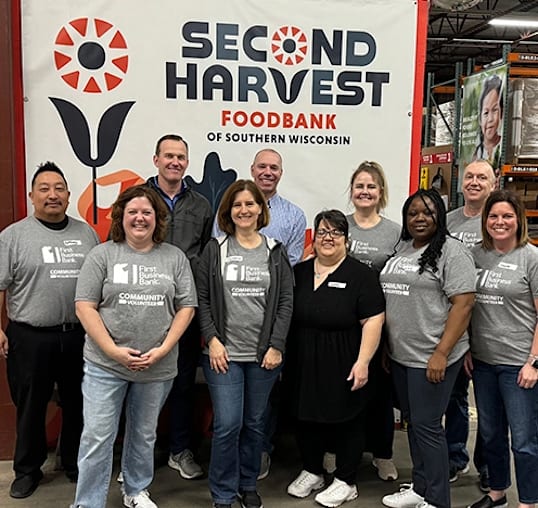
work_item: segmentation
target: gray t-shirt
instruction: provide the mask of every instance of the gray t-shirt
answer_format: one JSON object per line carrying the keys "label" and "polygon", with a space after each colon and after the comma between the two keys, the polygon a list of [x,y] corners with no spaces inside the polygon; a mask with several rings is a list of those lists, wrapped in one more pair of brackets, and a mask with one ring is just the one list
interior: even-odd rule
{"label": "gray t-shirt", "polygon": [[522,365],[527,361],[531,348],[537,322],[537,314],[534,301],[538,296],[538,248],[528,244],[504,255],[494,250],[486,250],[479,246],[474,247],[472,251],[478,271],[476,300],[471,323],[472,331],[471,350],[474,357],[490,364]]}
{"label": "gray t-shirt", "polygon": [[55,326],[64,323],[74,323],[78,322],[75,312],[74,300],[75,288],[80,269],[88,252],[99,243],[98,237],[93,229],[86,223],[69,217],[67,226],[61,230],[53,230],[43,225],[32,215],[9,226],[0,233],[0,290],[6,290],[8,316],[10,320],[24,323],[37,327]]}
{"label": "gray t-shirt", "polygon": [[[76,301],[97,302],[99,314],[110,335],[118,346],[135,348],[143,353],[161,344],[179,308],[197,306],[197,296],[189,261],[179,248],[166,243],[156,245],[148,252],[139,252],[132,249],[124,242],[117,243],[109,241],[92,250],[82,268],[76,290]],[[134,372],[108,357],[87,334],[84,350],[84,358],[123,379],[140,382],[162,381],[174,378],[177,373],[177,346],[166,356],[147,370]]]}
{"label": "gray t-shirt", "polygon": [[463,206],[452,211],[447,214],[447,227],[451,235],[462,241],[467,248],[470,248],[482,241],[481,222],[481,214],[471,217],[465,216],[463,212]]}
{"label": "gray t-shirt", "polygon": [[362,262],[379,273],[387,260],[394,252],[395,247],[399,240],[401,228],[398,224],[382,216],[381,221],[371,228],[362,228],[356,222],[352,213],[346,217],[349,225],[349,237],[350,243],[349,254],[356,259]]}
{"label": "gray t-shirt", "polygon": [[256,362],[257,347],[265,314],[267,293],[270,283],[270,277],[268,263],[269,252],[265,240],[257,248],[249,249],[243,248],[234,237],[229,237],[227,256],[224,261],[223,281],[224,295],[224,301],[226,310],[225,319],[225,335],[227,339],[226,348],[231,361]]}
{"label": "gray t-shirt", "polygon": [[[437,263],[438,271],[434,273],[427,266],[423,273],[419,274],[419,260],[427,245],[417,250],[412,245],[412,240],[399,243],[396,255],[387,262],[380,275],[380,280],[386,299],[386,319],[391,358],[405,366],[416,368],[426,368],[428,360],[442,337],[451,305],[449,298],[456,295],[474,292],[476,275],[474,263],[470,253],[458,240],[448,237],[442,249],[441,255]],[[466,331],[453,348],[448,358],[448,366],[461,358],[469,348],[469,339]]]}

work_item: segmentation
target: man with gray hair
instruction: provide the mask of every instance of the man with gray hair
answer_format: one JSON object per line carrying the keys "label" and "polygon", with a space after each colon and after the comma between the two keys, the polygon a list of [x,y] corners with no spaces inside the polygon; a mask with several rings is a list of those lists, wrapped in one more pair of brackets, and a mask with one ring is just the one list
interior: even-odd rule
{"label": "man with gray hair", "polygon": [[[484,205],[488,197],[495,187],[495,173],[490,163],[485,160],[475,160],[465,167],[462,178],[462,190],[465,205],[448,213],[447,218],[447,226],[451,235],[459,239],[469,248],[478,243],[482,240],[481,226],[481,216]],[[469,405],[468,401],[469,379],[463,367],[457,377],[449,402],[445,416],[445,429],[449,453],[450,481],[455,482],[461,474],[465,474],[469,469],[469,454],[466,448],[466,444],[469,432]],[[487,468],[482,454],[481,437],[477,432],[473,461],[480,475],[480,489],[485,492],[489,492],[489,480]]]}

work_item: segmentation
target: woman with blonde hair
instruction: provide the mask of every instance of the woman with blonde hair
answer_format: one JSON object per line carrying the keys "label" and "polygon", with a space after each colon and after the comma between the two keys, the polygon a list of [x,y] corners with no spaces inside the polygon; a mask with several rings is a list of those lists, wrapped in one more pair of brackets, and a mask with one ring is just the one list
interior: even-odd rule
{"label": "woman with blonde hair", "polygon": [[[353,173],[350,180],[350,199],[355,209],[354,213],[347,215],[349,226],[349,254],[367,265],[379,274],[388,258],[393,254],[400,235],[400,225],[380,214],[388,203],[388,187],[383,168],[379,163],[372,161],[363,161]],[[372,463],[377,470],[378,476],[383,480],[397,480],[398,472],[393,461],[394,419],[392,385],[390,374],[381,368],[381,354],[384,347],[380,347],[371,367],[377,371],[375,393],[370,406],[366,430],[368,449],[373,455]],[[383,333],[382,341],[383,345],[386,339]]]}

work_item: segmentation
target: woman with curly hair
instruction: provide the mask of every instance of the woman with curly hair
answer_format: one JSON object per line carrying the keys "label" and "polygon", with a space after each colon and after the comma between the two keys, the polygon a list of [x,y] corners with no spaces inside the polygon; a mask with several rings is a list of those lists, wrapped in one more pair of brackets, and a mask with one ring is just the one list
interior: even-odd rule
{"label": "woman with curly hair", "polygon": [[474,301],[475,283],[475,270],[472,257],[463,244],[449,235],[446,224],[446,210],[440,195],[434,190],[419,190],[407,199],[402,210],[402,230],[395,254],[385,265],[380,278],[386,301],[386,318],[392,376],[404,419],[409,422],[408,439],[413,466],[411,487],[383,498],[383,504],[392,508],[411,508],[420,504],[423,508],[450,508],[450,500],[448,452],[445,435],[441,422],[457,375],[463,363],[464,356],[469,348],[468,326]]}

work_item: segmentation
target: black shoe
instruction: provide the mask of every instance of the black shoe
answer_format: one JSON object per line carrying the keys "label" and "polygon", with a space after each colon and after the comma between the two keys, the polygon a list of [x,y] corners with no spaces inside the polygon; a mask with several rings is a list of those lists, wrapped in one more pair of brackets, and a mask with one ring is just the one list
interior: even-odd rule
{"label": "black shoe", "polygon": [[508,505],[507,500],[505,495],[497,501],[493,501],[489,495],[486,495],[478,501],[467,507],[468,508],[506,508]]}
{"label": "black shoe", "polygon": [[68,478],[70,482],[75,483],[77,483],[78,479],[78,469],[66,469],[65,472],[66,477]]}
{"label": "black shoe", "polygon": [[463,475],[469,472],[469,468],[470,469],[468,464],[464,465],[466,466],[460,467],[454,466],[450,466],[449,473],[449,482],[452,483],[458,480],[459,476]]}
{"label": "black shoe", "polygon": [[12,482],[10,489],[10,496],[13,498],[20,499],[28,497],[32,495],[37,488],[41,479],[43,478],[43,473],[39,470],[38,472],[31,474],[24,475],[17,478]]}
{"label": "black shoe", "polygon": [[242,491],[239,493],[239,497],[240,503],[242,508],[263,508],[262,499],[256,491]]}
{"label": "black shoe", "polygon": [[482,492],[486,493],[490,492],[489,477],[489,475],[487,469],[480,471],[479,478],[479,487]]}

